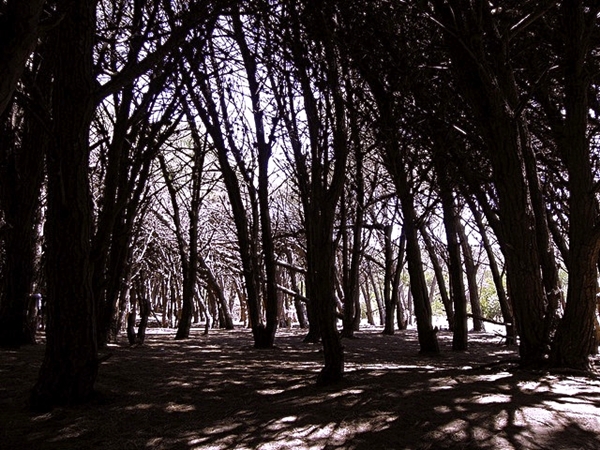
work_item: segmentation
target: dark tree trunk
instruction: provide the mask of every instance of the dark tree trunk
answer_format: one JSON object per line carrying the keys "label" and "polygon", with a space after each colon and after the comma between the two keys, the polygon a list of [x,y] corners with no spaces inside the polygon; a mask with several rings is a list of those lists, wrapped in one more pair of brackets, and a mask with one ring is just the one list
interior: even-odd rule
{"label": "dark tree trunk", "polygon": [[[468,329],[467,302],[463,278],[462,263],[458,236],[459,220],[456,211],[454,196],[445,174],[440,174],[440,194],[443,212],[443,219],[445,230],[448,249],[448,256],[449,276],[455,315],[454,319],[453,338],[452,348],[456,351],[462,351],[467,350],[468,344]],[[441,166],[439,170],[444,170]]]}
{"label": "dark tree trunk", "polygon": [[57,2],[57,13],[63,15],[60,23],[52,32],[54,71],[54,84],[52,97],[53,133],[46,160],[48,176],[46,236],[46,264],[48,317],[46,350],[38,380],[32,391],[31,406],[35,409],[48,409],[55,405],[85,402],[91,398],[98,369],[95,311],[92,291],[90,255],[91,225],[91,204],[88,179],[88,134],[94,110],[93,91],[93,47],[95,28],[95,1],[77,2],[62,0]]}
{"label": "dark tree trunk", "polygon": [[[541,263],[537,239],[535,215],[531,205],[531,187],[525,176],[524,145],[530,145],[528,137],[529,133],[521,118],[513,115],[522,100],[509,61],[508,46],[492,22],[494,16],[489,10],[490,4],[481,4],[487,14],[480,14],[480,10],[467,5],[450,4],[441,0],[435,0],[433,4],[437,20],[443,24],[457,86],[471,108],[483,140],[488,148],[487,154],[493,171],[492,175],[498,196],[498,214],[501,222],[497,235],[505,258],[508,282],[511,287],[511,297],[520,337],[520,357],[523,366],[539,366],[545,364],[547,353],[547,343],[544,336],[545,327],[546,297],[541,274]],[[484,28],[495,31],[484,35]],[[486,45],[472,45],[483,40]]]}
{"label": "dark tree trunk", "polygon": [[397,313],[397,325],[399,330],[406,330],[408,326],[408,320],[406,312],[406,309],[404,305],[404,299],[402,294],[403,292],[403,288],[398,288],[399,294]]}
{"label": "dark tree trunk", "polygon": [[9,104],[26,65],[27,61],[37,42],[40,16],[46,0],[9,0],[3,3],[3,13],[0,20],[0,116],[5,111]]}
{"label": "dark tree trunk", "polygon": [[381,297],[381,292],[377,283],[374,276],[373,272],[369,267],[368,273],[371,284],[376,301],[378,311],[379,319],[379,325],[384,327],[385,323],[385,314],[384,303]]}
{"label": "dark tree trunk", "polygon": [[469,300],[473,317],[474,331],[479,332],[485,331],[484,321],[482,320],[483,314],[480,301],[478,284],[477,281],[477,268],[473,257],[472,250],[462,223],[458,220],[457,224],[458,226],[457,230],[460,238],[460,244],[463,251],[464,258],[463,258],[469,293]]}
{"label": "dark tree trunk", "polygon": [[37,230],[40,190],[43,176],[43,155],[44,149],[48,141],[48,137],[44,129],[31,114],[27,114],[24,125],[22,142],[19,149],[3,141],[0,151],[2,173],[0,177],[0,203],[6,224],[1,234],[4,245],[4,262],[0,303],[0,346],[17,347],[23,344],[35,344],[36,324],[31,321],[28,312],[35,277]]}
{"label": "dark tree trunk", "polygon": [[136,334],[135,329],[136,319],[136,315],[135,308],[132,307],[132,309],[127,315],[127,320],[126,331],[128,339],[129,344],[133,346],[136,342]]}
{"label": "dark tree trunk", "polygon": [[9,129],[8,114],[2,116],[6,121],[7,130],[2,130],[2,138],[0,142],[0,209],[3,213],[5,224],[0,235],[4,244],[4,253],[5,257],[2,280],[3,285],[0,289],[0,346],[17,347],[22,344],[34,344],[36,339],[36,323],[29,318],[27,312],[34,283],[36,267],[36,243],[38,236],[40,193],[43,178],[44,158],[49,139],[47,129],[41,118],[47,116],[44,108],[49,102],[48,95],[51,91],[52,76],[47,46],[42,46],[39,53],[41,60],[38,71],[30,77],[34,80],[25,85],[40,104],[38,109],[30,105],[25,109],[18,140],[16,129]]}
{"label": "dark tree trunk", "polygon": [[207,284],[207,289],[217,298],[223,317],[223,328],[230,330],[234,330],[234,325],[230,307],[222,289],[213,272],[207,264],[202,255],[198,255],[198,260],[200,268],[200,274],[204,279]]}
{"label": "dark tree trunk", "polygon": [[432,264],[441,298],[446,314],[449,330],[453,332],[455,322],[454,311],[452,303],[452,300],[448,294],[448,292],[444,278],[444,272],[434,245],[425,224],[422,224],[420,231]]}
{"label": "dark tree trunk", "polygon": [[[432,311],[428,296],[427,284],[425,278],[417,230],[418,222],[414,204],[414,198],[409,186],[405,167],[397,160],[391,170],[401,204],[404,219],[403,232],[406,237],[406,246],[407,264],[417,326],[418,336],[421,353],[439,353],[439,345],[437,339],[437,332],[432,325]],[[397,153],[392,150],[392,154]]]}
{"label": "dark tree trunk", "polygon": [[275,253],[271,223],[269,197],[269,163],[272,151],[271,145],[267,140],[265,134],[263,115],[260,98],[260,85],[258,79],[256,56],[251,51],[247,44],[241,19],[238,14],[233,14],[234,34],[242,55],[249,88],[256,136],[255,136],[258,153],[258,194],[260,225],[260,232],[262,247],[262,256],[264,261],[265,305],[265,311],[266,321],[260,333],[255,333],[255,347],[260,348],[269,348],[273,346],[277,327],[278,307]]}
{"label": "dark tree trunk", "polygon": [[393,277],[394,273],[393,264],[392,239],[391,235],[393,229],[392,225],[386,225],[384,228],[384,249],[385,261],[384,284],[385,326],[382,334],[393,335],[395,331],[395,321],[396,305],[393,301],[395,300],[393,294]]}
{"label": "dark tree trunk", "polygon": [[[355,101],[354,95],[350,94],[348,111],[350,120],[351,137],[354,148],[355,170],[355,187],[356,199],[354,219],[352,225],[352,242],[349,250],[347,244],[343,250],[345,261],[350,256],[349,266],[345,264],[343,277],[344,305],[344,313],[342,337],[354,337],[354,331],[359,331],[361,318],[360,301],[360,290],[359,286],[360,278],[360,267],[362,259],[364,208],[365,197],[363,161],[364,157]],[[347,220],[343,219],[342,224],[342,230],[345,242],[347,236],[345,228]],[[348,89],[351,93],[351,84],[347,83]],[[342,199],[344,205],[347,199]]]}
{"label": "dark tree trunk", "polygon": [[516,335],[514,319],[511,306],[509,301],[503,284],[502,277],[499,267],[485,228],[481,215],[474,202],[469,202],[470,209],[479,229],[482,240],[488,259],[490,269],[498,297],[503,319],[506,329],[506,345],[512,345],[516,343]]}
{"label": "dark tree trunk", "polygon": [[[309,287],[309,297],[316,306],[317,318],[319,325],[324,352],[325,364],[320,373],[317,382],[323,385],[331,384],[341,380],[344,370],[343,348],[337,326],[336,302],[333,294],[335,290],[335,252],[332,240],[333,228],[333,216],[325,223],[318,219],[321,214],[307,214],[306,224],[307,228],[307,248],[308,268],[307,283]],[[333,215],[332,210],[329,215]]]}
{"label": "dark tree trunk", "polygon": [[[385,306],[385,325],[383,329],[383,334],[393,335],[395,330],[394,326],[396,315],[396,303],[398,300],[398,294],[394,295],[394,276],[396,272],[394,269],[394,259],[392,249],[392,225],[387,225],[383,227],[384,237],[385,271],[383,283],[383,302]],[[402,261],[398,259],[397,266],[401,265]]]}
{"label": "dark tree trunk", "polygon": [[306,306],[301,297],[296,275],[296,270],[293,269],[294,263],[291,249],[286,247],[285,253],[289,267],[289,273],[292,291],[297,295],[294,295],[294,304],[296,311],[296,315],[301,329],[305,329],[308,327]]}
{"label": "dark tree trunk", "polygon": [[568,171],[569,205],[569,251],[567,265],[569,281],[565,312],[556,332],[551,352],[551,364],[555,366],[582,369],[592,369],[590,355],[596,351],[595,324],[598,289],[598,275],[597,264],[600,250],[599,213],[588,138],[589,90],[590,83],[588,62],[596,45],[590,40],[591,28],[597,26],[596,9],[589,10],[581,0],[561,4],[561,19],[567,38],[562,59],[565,76],[565,89],[564,120],[562,128],[555,131],[559,137],[559,151]]}
{"label": "dark tree trunk", "polygon": [[[225,135],[221,129],[221,116],[205,73],[201,72],[198,67],[193,67],[192,71],[200,90],[204,104],[198,95],[192,95],[191,99],[210,135],[216,149],[218,161],[231,205],[242,264],[242,272],[245,283],[245,293],[249,324],[252,330],[255,348],[269,348],[273,346],[275,333],[276,321],[276,285],[274,292],[270,286],[267,294],[275,297],[267,302],[272,309],[274,301],[275,314],[268,310],[269,322],[266,327],[261,317],[263,290],[261,286],[262,266],[258,247],[259,243],[259,221],[267,219],[260,216],[258,205],[259,201],[255,186],[241,157],[241,153],[231,136],[229,124],[224,124],[229,134]],[[230,162],[231,155],[235,158],[242,178],[249,192],[249,198],[251,205],[251,216],[247,213],[238,176]],[[221,92],[221,111],[226,111],[225,96],[220,80],[216,80]],[[190,78],[185,81],[191,93],[197,92]],[[189,60],[195,60],[188,51]],[[268,283],[275,282],[271,279]]]}
{"label": "dark tree trunk", "polygon": [[145,341],[146,331],[151,310],[151,306],[150,301],[146,292],[142,291],[138,296],[139,307],[140,315],[140,322],[137,333],[136,338],[136,345],[143,345]]}
{"label": "dark tree trunk", "polygon": [[373,313],[372,304],[368,287],[368,283],[363,283],[361,287],[362,294],[364,299],[367,320],[369,325],[375,326],[375,323]]}

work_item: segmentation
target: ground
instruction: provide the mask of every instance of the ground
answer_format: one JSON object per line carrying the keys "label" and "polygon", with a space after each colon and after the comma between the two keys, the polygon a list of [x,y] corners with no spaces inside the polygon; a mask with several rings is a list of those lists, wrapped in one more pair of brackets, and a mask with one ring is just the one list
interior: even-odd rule
{"label": "ground", "polygon": [[0,350],[0,448],[5,449],[315,449],[558,449],[567,450],[600,449],[600,380],[577,373],[556,373],[520,371],[516,363],[516,349],[502,346],[498,335],[471,332],[468,352],[451,352],[451,334],[440,331],[441,356],[420,356],[414,330],[384,337],[378,328],[358,332],[356,339],[344,340],[346,377],[340,386],[319,388],[314,383],[322,362],[321,346],[302,343],[302,330],[279,330],[275,350],[255,350],[248,330],[213,331],[206,337],[198,328],[189,340],[173,341],[173,331],[151,328],[144,347],[112,346],[101,354],[111,356],[102,363],[96,385],[98,394],[91,404],[56,409],[46,414],[32,414],[26,407],[28,392],[35,381],[43,354],[43,345],[25,347],[16,351]]}

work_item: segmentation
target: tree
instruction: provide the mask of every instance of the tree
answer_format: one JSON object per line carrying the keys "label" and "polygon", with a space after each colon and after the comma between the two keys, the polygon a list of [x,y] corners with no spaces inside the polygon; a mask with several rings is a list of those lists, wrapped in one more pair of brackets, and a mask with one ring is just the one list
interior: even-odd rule
{"label": "tree", "polygon": [[56,6],[56,13],[62,16],[62,20],[49,37],[53,62],[52,121],[51,139],[46,157],[48,182],[47,193],[47,213],[45,233],[48,319],[46,351],[39,378],[32,391],[31,402],[33,408],[44,409],[60,404],[84,402],[91,398],[98,369],[95,306],[92,293],[90,253],[91,231],[91,215],[88,174],[89,132],[94,110],[94,88],[93,53],[96,1],[74,3],[67,0],[58,0]]}
{"label": "tree", "polygon": [[[233,24],[223,23],[225,30],[233,26],[232,32],[240,53],[241,63],[247,78],[243,81],[229,79],[220,63],[219,45],[227,46],[231,42],[221,42],[216,38],[209,43],[208,55],[199,55],[190,45],[181,49],[189,67],[184,66],[184,81],[191,106],[199,115],[211,139],[216,152],[231,206],[235,225],[250,318],[256,348],[269,348],[273,346],[277,319],[277,298],[275,274],[274,254],[268,204],[269,191],[268,187],[269,161],[272,144],[266,140],[260,98],[255,57],[247,45],[240,19],[233,19]],[[241,140],[236,139],[233,120],[240,119],[239,127],[249,131],[242,112],[234,110],[234,118],[229,107],[234,104],[232,83],[248,85],[254,123],[255,143],[251,142],[247,136]],[[255,144],[258,152],[257,160],[252,159],[249,163],[244,158],[244,152],[253,155]],[[254,186],[254,164],[258,164],[258,189]],[[265,299],[266,324],[262,321],[261,306]],[[248,212],[245,204],[245,191],[250,205]],[[214,78],[208,77],[209,72],[214,74]],[[263,290],[263,279],[267,288]],[[216,99],[213,92],[218,94]]]}
{"label": "tree", "polygon": [[595,338],[595,332],[598,283],[598,263],[600,248],[600,211],[597,198],[597,183],[594,178],[589,130],[590,102],[597,94],[596,82],[593,78],[599,62],[594,50],[598,37],[596,18],[600,12],[598,5],[589,5],[586,1],[561,2],[558,23],[562,25],[559,29],[564,30],[564,42],[557,45],[561,71],[564,77],[562,97],[564,115],[546,103],[559,154],[567,170],[569,195],[569,248],[567,267],[569,273],[567,299],[564,315],[557,329],[550,356],[552,365],[587,369],[591,368],[589,355],[597,350],[598,343]]}
{"label": "tree", "polygon": [[34,99],[38,106],[34,106],[34,101],[16,100],[3,116],[3,138],[0,144],[0,205],[5,223],[0,234],[2,239],[5,256],[4,274],[2,278],[3,285],[0,289],[0,346],[18,347],[22,344],[30,344],[36,341],[36,318],[30,316],[35,274],[36,270],[38,231],[40,215],[39,209],[43,176],[44,158],[39,156],[44,150],[49,140],[47,119],[49,114],[48,98],[51,82],[50,58],[43,56],[48,50],[47,45],[42,45],[28,72],[27,83],[23,83],[24,95]]}
{"label": "tree", "polygon": [[[410,83],[408,73],[405,69],[411,54],[407,41],[391,37],[392,33],[402,33],[406,21],[400,18],[401,10],[388,9],[383,22],[370,11],[363,11],[360,15],[351,9],[346,10],[348,27],[343,33],[359,71],[369,85],[377,110],[376,134],[384,163],[394,183],[397,195],[400,201],[403,218],[403,233],[406,238],[406,255],[412,295],[414,304],[421,352],[439,353],[436,332],[433,328],[431,306],[428,298],[418,235],[419,221],[416,206],[416,196],[419,158],[411,152],[414,148],[412,138],[403,125],[403,112],[408,109],[408,99],[401,95]],[[364,43],[368,41],[371,48],[369,55],[364,52]],[[396,43],[398,47],[390,46],[390,41]],[[386,64],[393,59],[394,64]],[[397,21],[390,21],[393,16]]]}
{"label": "tree", "polygon": [[[295,180],[302,204],[304,228],[306,233],[307,290],[309,319],[312,328],[316,323],[323,346],[325,363],[318,377],[317,383],[324,385],[335,383],[342,379],[344,370],[343,350],[337,324],[335,293],[335,259],[336,247],[333,238],[337,207],[343,191],[347,161],[350,150],[346,125],[346,106],[342,78],[341,56],[333,41],[333,35],[326,31],[335,25],[331,20],[336,10],[312,10],[301,5],[286,2],[278,19],[286,31],[279,43],[272,42],[273,48],[280,48],[284,65],[279,71],[271,74],[273,86],[282,86],[276,93],[276,100],[289,140],[291,159],[294,163]],[[305,137],[307,141],[306,149],[301,140]],[[297,106],[301,100],[302,111],[298,111]]]}
{"label": "tree", "polygon": [[[501,221],[498,236],[506,260],[508,284],[512,286],[511,294],[520,337],[520,351],[521,361],[524,366],[536,366],[544,363],[549,336],[544,324],[547,300],[542,277],[543,268],[537,232],[542,232],[537,225],[535,212],[531,205],[534,187],[523,175],[526,171],[523,159],[530,141],[527,124],[516,113],[520,108],[520,94],[510,63],[510,36],[498,24],[489,4],[480,5],[477,9],[462,1],[445,2],[435,1],[430,16],[442,26],[457,87],[464,96],[477,125],[478,131],[488,150],[486,156],[490,161],[495,188],[498,198],[498,213]],[[544,4],[535,13],[543,11]]]}
{"label": "tree", "polygon": [[40,20],[45,2],[45,0],[8,0],[2,4],[0,12],[0,65],[0,116],[7,109],[12,99],[13,93],[17,86],[32,51],[34,50],[40,29]]}

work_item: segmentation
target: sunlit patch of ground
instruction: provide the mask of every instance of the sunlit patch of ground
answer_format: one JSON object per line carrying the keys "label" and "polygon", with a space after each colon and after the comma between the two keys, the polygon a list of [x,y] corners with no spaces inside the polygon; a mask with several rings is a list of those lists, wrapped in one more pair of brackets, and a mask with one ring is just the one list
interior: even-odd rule
{"label": "sunlit patch of ground", "polygon": [[323,360],[320,345],[302,343],[302,330],[279,330],[275,350],[254,350],[249,330],[215,331],[204,337],[199,328],[188,341],[174,341],[172,330],[151,329],[144,347],[115,346],[106,350],[113,355],[101,365],[97,385],[99,396],[92,404],[69,408],[59,408],[45,415],[31,415],[25,407],[28,391],[35,380],[43,354],[43,346],[27,347],[17,351],[0,350],[0,448],[5,449],[363,449],[587,449],[600,449],[600,382],[596,379],[570,375],[525,372],[516,369],[516,349],[501,346],[496,334],[472,333],[469,351],[457,353],[451,351],[451,334],[440,331],[441,356],[420,356],[414,330],[384,337],[377,328],[359,332],[356,339],[345,340],[346,379],[337,387],[317,388],[314,382]]}

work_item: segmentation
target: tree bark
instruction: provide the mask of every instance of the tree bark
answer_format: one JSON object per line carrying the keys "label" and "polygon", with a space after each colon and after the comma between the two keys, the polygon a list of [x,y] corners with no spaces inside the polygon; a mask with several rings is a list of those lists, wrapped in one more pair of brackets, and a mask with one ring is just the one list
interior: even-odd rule
{"label": "tree bark", "polygon": [[39,30],[39,23],[45,0],[8,0],[3,10],[3,14],[0,21],[0,115],[4,112],[10,103],[18,82],[24,70],[28,59],[36,44]]}
{"label": "tree bark", "polygon": [[484,225],[481,214],[474,202],[469,202],[471,212],[478,226],[480,234],[488,259],[490,269],[494,283],[506,329],[506,345],[512,345],[516,343],[516,333],[514,319],[511,306],[504,287],[501,273]]}
{"label": "tree bark", "polygon": [[[458,240],[459,219],[456,212],[456,207],[453,193],[448,183],[446,174],[442,173],[440,176],[440,194],[443,211],[443,220],[445,229],[449,258],[448,262],[449,270],[450,283],[455,314],[452,349],[455,351],[463,351],[468,349],[468,329],[467,302],[463,277],[462,264],[459,239]],[[438,166],[441,171],[444,168]]]}
{"label": "tree bark", "polygon": [[[535,215],[531,203],[531,186],[527,183],[523,145],[529,145],[528,132],[521,117],[513,116],[521,101],[508,56],[507,42],[493,23],[493,15],[488,4],[481,4],[486,14],[480,14],[469,4],[461,0],[449,2],[434,0],[433,4],[437,20],[443,25],[454,74],[458,88],[470,106],[482,138],[486,145],[494,182],[498,197],[498,213],[500,217],[499,242],[505,256],[508,283],[511,287],[511,297],[520,337],[520,356],[522,366],[539,366],[545,364],[547,353],[547,343],[544,337],[545,325],[546,297],[541,274],[541,264],[537,240]],[[484,40],[486,45],[473,45]]]}
{"label": "tree bark", "polygon": [[455,322],[454,311],[451,298],[449,297],[444,276],[444,272],[431,238],[425,225],[423,222],[420,231],[433,267],[441,298],[445,310],[448,323],[448,329],[453,332]]}
{"label": "tree bark", "polygon": [[91,205],[88,179],[89,131],[94,109],[93,45],[95,29],[95,1],[75,2],[60,0],[57,4],[57,12],[64,15],[62,21],[53,32],[54,83],[52,96],[53,134],[46,159],[48,175],[46,237],[46,264],[48,319],[46,351],[38,379],[31,396],[31,406],[35,409],[47,409],[59,404],[70,404],[88,401],[92,396],[98,369],[95,305],[92,292],[90,254],[91,226]]}
{"label": "tree bark", "polygon": [[395,320],[396,306],[393,302],[392,288],[393,282],[393,276],[394,272],[393,267],[392,240],[391,234],[393,229],[392,225],[386,225],[384,228],[384,249],[385,261],[384,284],[385,326],[382,334],[393,335],[395,330]]}
{"label": "tree bark", "polygon": [[477,279],[477,267],[474,260],[471,247],[463,225],[459,219],[457,223],[458,226],[457,231],[460,238],[460,244],[463,251],[463,259],[469,294],[469,298],[473,319],[474,331],[479,332],[485,331],[485,327],[483,322],[481,319],[483,315],[480,301],[479,290]]}
{"label": "tree bark", "polygon": [[241,52],[249,88],[255,131],[255,136],[258,153],[258,194],[260,225],[260,234],[262,246],[262,254],[264,262],[265,304],[265,324],[261,330],[260,336],[255,336],[255,346],[259,348],[272,348],[277,327],[278,305],[278,300],[275,257],[275,252],[270,214],[269,191],[269,163],[272,152],[271,143],[266,140],[263,115],[260,98],[260,86],[257,71],[258,71],[256,58],[248,46],[240,17],[237,13],[232,15],[234,35]]}
{"label": "tree bark", "polygon": [[[15,130],[4,130],[0,148],[0,208],[3,212],[5,224],[0,235],[4,244],[3,286],[0,290],[0,346],[17,347],[23,344],[33,344],[36,340],[36,326],[27,315],[34,282],[36,265],[40,195],[43,176],[44,159],[41,155],[45,153],[49,138],[45,125],[38,116],[43,117],[47,114],[44,108],[48,99],[44,97],[40,99],[40,110],[34,113],[30,107],[25,111],[18,145]],[[32,89],[50,93],[51,74],[49,66],[49,58],[44,58],[35,77],[36,83]]]}
{"label": "tree bark", "polygon": [[561,63],[565,72],[564,120],[561,129],[557,130],[560,154],[568,172],[569,204],[569,252],[567,265],[569,282],[564,315],[557,329],[551,352],[551,364],[555,366],[582,369],[591,369],[590,354],[597,350],[595,336],[595,323],[598,287],[598,273],[597,266],[600,250],[600,220],[588,136],[589,87],[591,82],[587,63],[595,46],[590,39],[592,27],[596,27],[597,8],[589,10],[581,0],[561,4],[561,20],[567,37]]}

